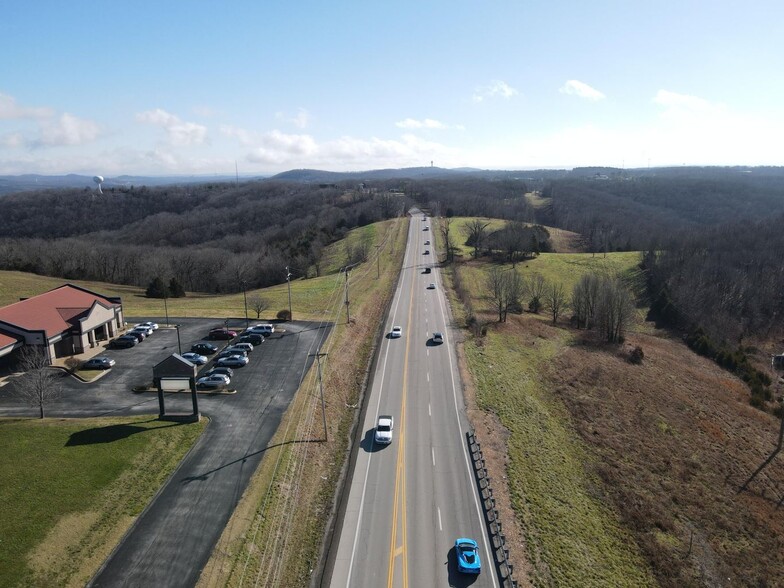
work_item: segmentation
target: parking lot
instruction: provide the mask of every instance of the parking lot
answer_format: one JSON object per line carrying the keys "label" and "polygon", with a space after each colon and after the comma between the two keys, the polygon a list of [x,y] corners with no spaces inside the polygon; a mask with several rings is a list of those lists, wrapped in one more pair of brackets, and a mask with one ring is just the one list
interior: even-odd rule
{"label": "parking lot", "polygon": [[[94,579],[93,586],[143,585],[170,586],[194,586],[200,573],[279,423],[312,360],[309,356],[319,350],[330,329],[330,324],[295,322],[276,325],[277,332],[251,352],[248,366],[235,369],[230,388],[236,388],[237,394],[199,393],[199,411],[210,418],[209,426],[174,474]],[[80,417],[113,414],[158,414],[157,394],[153,392],[132,392],[134,387],[152,384],[152,367],[178,350],[177,330],[162,328],[134,347],[101,353],[116,360],[116,365],[102,377],[91,383],[82,383],[69,376],[62,377],[63,393],[59,400],[47,406],[47,416]],[[214,319],[178,319],[182,352],[189,351],[192,344],[203,340],[211,328],[223,326],[223,321]],[[36,416],[36,410],[21,404],[14,395],[13,381],[0,389],[0,416]],[[190,394],[169,393],[165,395],[167,412],[191,412]],[[229,329],[242,331],[245,320],[229,322]],[[137,322],[150,320],[161,323],[160,318],[133,318]],[[204,373],[212,365],[212,361],[199,370]],[[220,348],[227,342],[213,340]]]}

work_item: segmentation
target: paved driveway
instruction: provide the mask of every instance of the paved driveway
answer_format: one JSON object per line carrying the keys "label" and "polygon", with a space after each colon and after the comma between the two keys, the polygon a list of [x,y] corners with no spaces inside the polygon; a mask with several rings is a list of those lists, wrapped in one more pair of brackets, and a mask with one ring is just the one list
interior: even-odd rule
{"label": "paved driveway", "polygon": [[[312,360],[307,355],[318,352],[331,327],[317,323],[294,322],[281,325],[282,332],[276,333],[251,353],[249,366],[237,369],[231,385],[239,391],[233,395],[199,395],[200,412],[210,417],[210,423],[200,439],[91,582],[91,586],[194,586],[249,480]],[[69,377],[63,379],[64,392],[61,399],[47,408],[47,415],[71,417],[107,415],[158,414],[157,394],[151,393],[132,393],[133,386],[152,382],[152,366],[178,349],[176,330],[161,329],[134,348],[105,352],[118,361],[112,371],[93,384],[82,384]],[[179,319],[182,350],[186,351],[221,320]],[[19,404],[13,396],[12,382],[0,389],[0,416],[26,415],[35,416],[35,410]],[[191,412],[190,394],[166,394],[166,412]],[[244,327],[244,320],[230,323],[230,327]]]}

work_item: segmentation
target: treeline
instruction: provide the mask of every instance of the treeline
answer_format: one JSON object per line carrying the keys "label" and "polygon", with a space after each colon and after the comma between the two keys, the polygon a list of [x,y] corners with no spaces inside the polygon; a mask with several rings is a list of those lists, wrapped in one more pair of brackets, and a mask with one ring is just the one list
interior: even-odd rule
{"label": "treeline", "polygon": [[534,219],[533,208],[525,197],[528,187],[525,181],[508,179],[498,180],[488,180],[469,176],[458,179],[441,179],[425,180],[406,184],[406,192],[415,201],[427,206],[433,215],[446,217],[463,216],[477,216],[530,222]]}
{"label": "treeline", "polygon": [[190,291],[229,292],[268,286],[285,281],[287,265],[295,278],[318,271],[322,248],[342,238],[351,229],[401,214],[405,205],[402,199],[384,192],[355,189],[353,185],[312,186],[301,184],[261,182],[240,185],[216,184],[108,190],[103,196],[76,190],[29,192],[0,198],[0,268],[72,279],[96,280],[147,287],[156,276],[168,281],[173,277]]}
{"label": "treeline", "polygon": [[537,222],[581,233],[588,249],[594,251],[643,250],[673,234],[687,234],[701,228],[742,220],[760,220],[784,212],[784,170],[773,168],[751,171],[730,168],[698,169],[684,170],[667,170],[636,176],[632,172],[602,180],[573,177],[547,182],[541,195],[551,199],[549,208],[538,211]]}
{"label": "treeline", "polygon": [[689,330],[700,328],[719,345],[738,346],[751,337],[769,338],[784,333],[784,233],[781,229],[784,215],[760,221],[743,221],[733,224],[704,228],[690,235],[673,238],[647,250],[643,257],[651,300],[651,315],[663,324]]}

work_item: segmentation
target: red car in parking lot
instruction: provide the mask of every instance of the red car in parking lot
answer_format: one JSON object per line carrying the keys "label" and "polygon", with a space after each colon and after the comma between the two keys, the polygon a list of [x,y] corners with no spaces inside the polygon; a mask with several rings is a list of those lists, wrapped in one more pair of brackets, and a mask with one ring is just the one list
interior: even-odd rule
{"label": "red car in parking lot", "polygon": [[229,340],[234,338],[237,336],[237,332],[235,331],[223,328],[212,329],[209,333],[209,338],[214,339]]}

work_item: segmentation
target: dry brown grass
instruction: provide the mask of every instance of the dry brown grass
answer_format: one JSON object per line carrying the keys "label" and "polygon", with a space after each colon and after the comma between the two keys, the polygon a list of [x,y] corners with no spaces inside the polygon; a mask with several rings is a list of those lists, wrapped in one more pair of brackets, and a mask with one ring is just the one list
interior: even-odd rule
{"label": "dry brown grass", "polygon": [[[738,379],[661,332],[654,335],[632,334],[623,350],[594,344],[588,337],[558,353],[545,376],[570,412],[574,427],[598,458],[595,471],[605,483],[600,490],[619,512],[625,525],[631,530],[662,586],[784,586],[784,510],[776,510],[776,502],[784,493],[784,459],[779,459],[753,484],[750,492],[737,494],[738,487],[772,449],[779,427],[775,418],[748,405],[748,388]],[[629,348],[639,344],[646,354],[642,365],[632,365],[625,359]]]}

